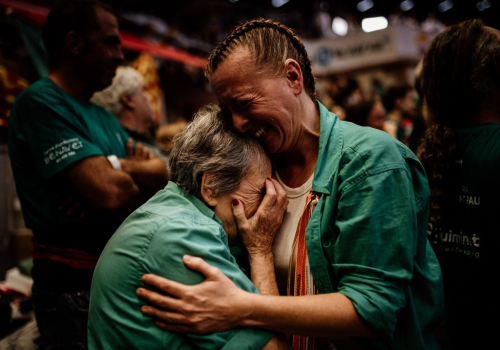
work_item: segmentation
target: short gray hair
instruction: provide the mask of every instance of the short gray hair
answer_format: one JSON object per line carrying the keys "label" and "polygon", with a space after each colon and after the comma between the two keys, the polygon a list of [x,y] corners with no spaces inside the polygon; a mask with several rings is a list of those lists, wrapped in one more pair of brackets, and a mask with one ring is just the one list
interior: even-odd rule
{"label": "short gray hair", "polygon": [[234,191],[238,188],[242,180],[248,173],[253,163],[263,168],[268,158],[261,146],[251,137],[237,133],[232,126],[231,122],[221,115],[219,107],[212,105],[208,105],[196,113],[193,120],[188,126],[186,130],[178,134],[174,140],[174,146],[169,156],[170,179],[180,187],[192,194],[197,194],[201,187],[201,182],[204,172],[214,175],[213,181],[206,186],[218,195]]}
{"label": "short gray hair", "polygon": [[92,98],[91,101],[105,108],[115,116],[119,116],[123,112],[124,107],[120,99],[123,94],[130,96],[134,95],[144,84],[144,78],[138,71],[131,67],[123,66],[117,68],[116,74],[110,86],[103,90],[95,93]]}

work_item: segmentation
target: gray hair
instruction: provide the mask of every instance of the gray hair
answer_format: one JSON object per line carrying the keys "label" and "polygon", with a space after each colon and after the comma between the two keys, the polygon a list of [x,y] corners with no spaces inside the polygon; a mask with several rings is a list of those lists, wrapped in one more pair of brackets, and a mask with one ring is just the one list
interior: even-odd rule
{"label": "gray hair", "polygon": [[202,175],[206,173],[214,175],[213,181],[206,186],[218,195],[234,191],[238,188],[242,180],[248,173],[253,163],[264,167],[268,158],[261,146],[253,139],[248,136],[236,133],[230,122],[222,117],[219,107],[212,105],[208,105],[196,113],[193,120],[188,126],[186,130],[178,134],[174,140],[174,146],[169,156],[170,179],[180,187],[192,194],[197,194],[201,187]]}
{"label": "gray hair", "polygon": [[103,90],[95,93],[92,98],[91,101],[107,109],[111,113],[116,116],[118,116],[123,112],[124,107],[120,99],[123,94],[130,96],[134,95],[144,84],[144,78],[138,71],[133,68],[125,66],[117,68],[116,74],[110,86]]}

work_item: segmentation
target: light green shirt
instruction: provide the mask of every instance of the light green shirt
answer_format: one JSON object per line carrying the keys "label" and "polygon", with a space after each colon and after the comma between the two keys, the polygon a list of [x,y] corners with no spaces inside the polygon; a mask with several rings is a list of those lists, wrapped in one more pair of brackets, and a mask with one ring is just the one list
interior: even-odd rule
{"label": "light green shirt", "polygon": [[359,341],[370,348],[383,349],[433,349],[439,347],[433,335],[433,328],[442,318],[444,309],[442,279],[439,265],[427,238],[427,223],[430,192],[423,167],[408,148],[384,132],[342,121],[320,104],[320,128],[319,155],[314,174],[313,189],[322,196],[308,224],[306,234],[308,254],[314,281],[320,293],[340,292],[351,300],[360,318],[381,335],[379,339],[364,339]]}
{"label": "light green shirt", "polygon": [[201,257],[209,264],[218,268],[240,288],[249,292],[258,293],[257,289],[239,268],[228,247],[227,238],[220,221],[208,207],[195,197],[181,189],[170,181],[166,188],[161,191],[127,218],[109,241],[100,257],[92,281],[89,321],[88,345],[90,349],[234,349],[259,349],[270,340],[273,334],[259,329],[241,328],[202,336],[182,333],[165,332],[156,327],[154,319],[142,315],[140,309],[143,303],[135,294],[136,288],[145,286],[141,280],[142,275],[148,273],[155,274],[188,285],[198,284],[204,281],[203,276],[186,268],[181,259],[186,254]]}

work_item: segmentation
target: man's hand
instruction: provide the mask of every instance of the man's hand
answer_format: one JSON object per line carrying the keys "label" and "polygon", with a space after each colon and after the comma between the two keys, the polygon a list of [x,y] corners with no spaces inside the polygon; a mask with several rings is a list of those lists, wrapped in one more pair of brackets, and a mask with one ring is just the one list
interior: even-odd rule
{"label": "man's hand", "polygon": [[133,138],[128,138],[126,145],[127,158],[119,158],[120,164],[123,171],[131,175],[138,186],[145,191],[146,198],[148,199],[158,191],[164,188],[168,182],[169,176],[166,164],[162,159],[151,154],[147,148],[143,146],[140,142],[137,142],[134,149]]}
{"label": "man's hand", "polygon": [[127,140],[126,147],[127,159],[142,160],[146,160],[150,159],[154,157],[146,147],[141,144],[143,143],[137,142],[134,148],[134,141],[131,137]]}
{"label": "man's hand", "polygon": [[273,179],[267,179],[265,184],[266,188],[266,194],[262,202],[254,215],[249,219],[246,218],[243,206],[238,204],[233,207],[233,214],[243,241],[250,255],[266,255],[272,253],[272,245],[275,235],[281,224],[288,205],[288,199],[286,193],[279,183]]}
{"label": "man's hand", "polygon": [[137,295],[145,301],[151,304],[151,306],[143,306],[141,310],[143,314],[157,319],[157,326],[165,331],[185,332],[199,334],[203,334],[224,331],[238,326],[239,317],[246,317],[237,307],[250,294],[240,289],[217,268],[206,263],[202,259],[185,255],[183,259],[184,263],[187,267],[204,275],[207,279],[200,284],[192,286],[185,285],[154,275],[143,275],[144,283],[165,293],[165,295],[142,288],[137,289]]}

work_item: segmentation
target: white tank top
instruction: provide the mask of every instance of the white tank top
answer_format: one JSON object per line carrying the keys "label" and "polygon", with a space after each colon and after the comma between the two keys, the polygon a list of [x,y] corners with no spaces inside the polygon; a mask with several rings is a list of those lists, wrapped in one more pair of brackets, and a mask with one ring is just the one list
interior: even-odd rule
{"label": "white tank top", "polygon": [[285,185],[280,178],[276,171],[274,175],[287,194],[289,202],[283,221],[275,237],[273,244],[273,252],[277,284],[281,295],[286,295],[287,291],[288,275],[290,257],[292,253],[293,242],[295,235],[298,223],[303,212],[307,197],[312,187],[314,173],[302,186],[295,188],[291,188]]}

